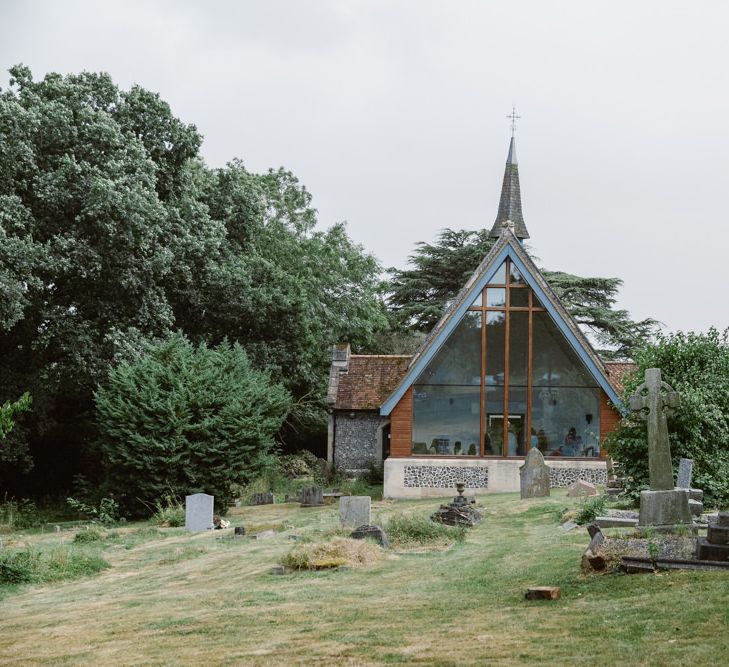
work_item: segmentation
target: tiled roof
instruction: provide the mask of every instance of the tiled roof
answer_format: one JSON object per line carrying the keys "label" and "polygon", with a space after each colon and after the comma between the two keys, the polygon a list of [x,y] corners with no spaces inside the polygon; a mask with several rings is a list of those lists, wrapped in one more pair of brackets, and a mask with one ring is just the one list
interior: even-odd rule
{"label": "tiled roof", "polygon": [[350,355],[348,370],[342,372],[339,378],[338,388],[333,408],[339,410],[377,410],[390,394],[405,375],[411,355]]}
{"label": "tiled roof", "polygon": [[633,362],[617,361],[606,361],[604,363],[608,373],[608,378],[611,384],[618,394],[622,394],[623,388],[623,378],[628,374],[637,369],[637,365]]}

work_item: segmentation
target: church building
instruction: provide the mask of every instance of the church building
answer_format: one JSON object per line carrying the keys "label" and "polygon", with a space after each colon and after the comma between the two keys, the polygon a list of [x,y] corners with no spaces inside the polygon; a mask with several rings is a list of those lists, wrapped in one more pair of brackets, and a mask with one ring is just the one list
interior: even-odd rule
{"label": "church building", "polygon": [[490,234],[496,242],[414,355],[352,355],[347,344],[334,346],[328,393],[329,419],[328,457],[330,464],[354,473],[384,460],[384,495],[395,499],[451,495],[456,482],[464,482],[472,492],[519,490],[519,470],[530,447],[539,447],[551,469],[551,486],[566,486],[578,479],[605,484],[606,476],[605,452],[600,443],[619,421],[621,377],[633,364],[603,361],[550,287],[522,245],[529,236],[522,212],[515,139],[511,137],[497,217]]}

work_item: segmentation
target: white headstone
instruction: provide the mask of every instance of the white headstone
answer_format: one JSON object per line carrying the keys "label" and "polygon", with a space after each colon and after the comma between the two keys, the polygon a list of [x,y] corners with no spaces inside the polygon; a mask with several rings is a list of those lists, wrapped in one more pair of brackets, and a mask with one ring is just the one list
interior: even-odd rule
{"label": "white headstone", "polygon": [[185,529],[190,532],[199,532],[213,529],[213,516],[214,496],[201,493],[186,496]]}
{"label": "white headstone", "polygon": [[371,518],[371,496],[342,496],[339,501],[340,519],[342,526],[348,526],[357,527],[370,524]]}

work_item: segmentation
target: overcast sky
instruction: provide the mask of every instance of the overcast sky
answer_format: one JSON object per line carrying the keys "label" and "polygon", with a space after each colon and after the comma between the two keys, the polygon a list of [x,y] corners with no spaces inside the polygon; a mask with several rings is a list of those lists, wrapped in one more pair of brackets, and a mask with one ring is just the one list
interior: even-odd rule
{"label": "overcast sky", "polygon": [[0,0],[0,66],[27,63],[37,79],[47,72],[107,71],[122,88],[136,83],[160,93],[180,119],[196,124],[205,138],[202,153],[210,166],[221,166],[236,156],[256,172],[281,165],[293,171],[313,194],[323,227],[346,219],[350,235],[387,265],[403,266],[416,241],[432,241],[440,228],[490,228],[495,218],[510,133],[506,117],[515,103],[518,115],[517,140],[524,214],[534,250],[544,267],[583,275],[618,276],[625,281],[618,303],[636,318],[654,316],[671,331],[729,327],[729,161],[729,2],[614,1],[528,2],[286,0],[141,2]]}

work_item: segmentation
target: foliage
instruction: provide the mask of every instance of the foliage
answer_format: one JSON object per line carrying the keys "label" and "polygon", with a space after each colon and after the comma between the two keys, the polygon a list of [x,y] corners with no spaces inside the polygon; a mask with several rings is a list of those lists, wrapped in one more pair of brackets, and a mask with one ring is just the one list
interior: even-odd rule
{"label": "foliage", "polygon": [[109,567],[108,563],[98,555],[86,553],[67,546],[58,546],[51,550],[45,551],[29,548],[22,550],[6,550],[0,551],[0,585],[31,583],[43,583],[91,575]]}
{"label": "foliage", "polygon": [[15,415],[29,410],[31,403],[31,396],[26,392],[15,402],[7,401],[0,406],[0,440],[3,440],[15,425],[14,418]]}
{"label": "foliage", "polygon": [[3,443],[2,460],[15,466],[0,466],[0,485],[28,488],[17,473],[35,464],[34,480],[42,492],[68,490],[73,475],[82,472],[96,484],[101,476],[100,453],[96,445],[93,392],[113,364],[134,359],[149,341],[164,340],[171,331],[181,330],[194,342],[216,345],[226,338],[247,350],[252,365],[286,386],[294,400],[280,435],[294,448],[325,429],[325,391],[331,343],[341,338],[365,350],[388,325],[380,297],[377,261],[350,240],[343,225],[320,231],[310,193],[284,168],[254,175],[236,159],[223,169],[207,169],[198,155],[202,139],[195,126],[182,123],[159,96],[138,86],[121,91],[107,74],[49,75],[36,82],[27,66],[12,67],[10,86],[0,92],[0,371],[3,378],[0,401],[13,400],[26,389],[34,396],[34,421],[14,430]]}
{"label": "foliage", "polygon": [[0,505],[0,526],[8,530],[25,529],[34,528],[40,525],[41,519],[34,501],[26,498],[17,501],[6,497]]}
{"label": "foliage", "polygon": [[97,529],[92,527],[88,529],[77,532],[74,537],[73,544],[84,544],[101,541],[104,537],[102,533]]}
{"label": "foliage", "polygon": [[185,509],[180,500],[172,496],[168,495],[161,501],[156,501],[155,506],[155,512],[150,520],[154,524],[167,527],[180,527],[185,525]]}
{"label": "foliage", "polygon": [[451,542],[461,542],[465,539],[467,530],[464,526],[452,526],[432,521],[429,517],[417,514],[396,513],[390,517],[385,527],[385,531],[393,544],[405,546],[410,545],[420,545],[439,544]]}
{"label": "foliage", "polygon": [[[489,238],[489,231],[450,230],[442,230],[433,244],[421,242],[409,259],[411,267],[405,270],[389,269],[391,279],[386,288],[389,306],[399,327],[411,327],[426,333],[434,327],[448,304],[458,293],[493,245],[495,239]],[[569,312],[583,329],[592,334],[593,339],[605,348],[600,353],[607,357],[618,358],[629,357],[634,347],[654,334],[658,323],[651,319],[633,323],[626,310],[615,310],[616,294],[623,282],[617,278],[585,278],[562,272],[544,270],[543,274]]]}
{"label": "foliage", "polygon": [[70,497],[66,499],[69,506],[80,515],[105,526],[111,526],[117,523],[120,517],[119,512],[119,506],[116,500],[112,497],[103,497],[97,505],[93,505]]}
{"label": "foliage", "polygon": [[301,543],[281,558],[280,563],[285,567],[296,570],[315,570],[332,568],[345,565],[350,566],[366,566],[371,565],[382,559],[383,555],[381,548],[366,540],[356,540],[342,537],[338,537],[328,542]]}
{"label": "foliage", "polygon": [[95,393],[101,439],[100,445],[108,475],[108,485],[125,507],[136,513],[143,513],[143,505],[149,505],[168,494],[180,497],[199,491],[214,495],[217,507],[226,507],[232,497],[232,484],[248,481],[259,471],[262,458],[273,448],[273,437],[280,427],[290,404],[289,394],[279,385],[272,383],[267,373],[254,370],[240,344],[231,345],[226,341],[213,348],[203,344],[196,346],[181,334],[174,334],[162,342],[147,345],[144,352],[133,361],[121,363],[110,371],[107,383]]}
{"label": "foliage", "polygon": [[[663,380],[681,394],[681,406],[667,419],[672,459],[676,465],[681,457],[694,459],[692,486],[704,489],[706,506],[714,503],[723,506],[729,503],[729,329],[721,333],[711,328],[708,333],[677,333],[659,336],[655,343],[644,345],[633,355],[639,369],[624,382],[623,402],[627,405],[630,396],[643,381],[646,368],[660,368]],[[630,414],[607,439],[606,445],[611,456],[624,466],[626,492],[634,498],[649,485],[646,422]]]}
{"label": "foliage", "polygon": [[596,517],[604,515],[607,499],[603,496],[594,496],[586,499],[577,512],[574,519],[575,522],[581,525],[585,525],[593,522]]}

